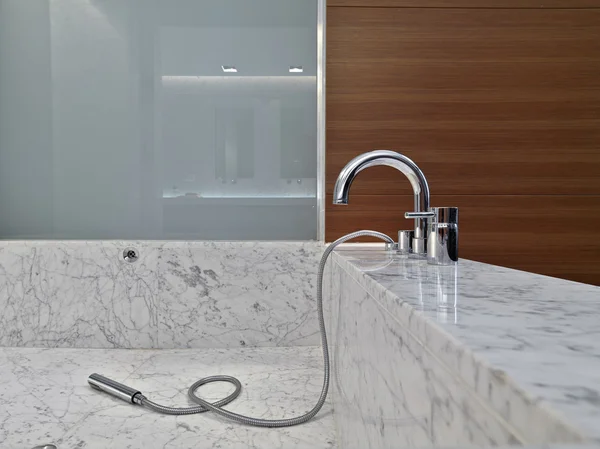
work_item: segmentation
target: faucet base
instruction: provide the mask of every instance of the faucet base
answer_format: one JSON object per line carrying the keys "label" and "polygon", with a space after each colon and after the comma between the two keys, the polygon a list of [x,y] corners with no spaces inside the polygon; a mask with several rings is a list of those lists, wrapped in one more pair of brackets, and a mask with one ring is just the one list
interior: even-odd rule
{"label": "faucet base", "polygon": [[385,243],[385,250],[389,252],[397,252],[399,249],[398,243]]}
{"label": "faucet base", "polygon": [[422,255],[425,257],[427,253],[427,243],[426,239],[422,238],[413,238],[412,245],[412,253],[416,255]]}

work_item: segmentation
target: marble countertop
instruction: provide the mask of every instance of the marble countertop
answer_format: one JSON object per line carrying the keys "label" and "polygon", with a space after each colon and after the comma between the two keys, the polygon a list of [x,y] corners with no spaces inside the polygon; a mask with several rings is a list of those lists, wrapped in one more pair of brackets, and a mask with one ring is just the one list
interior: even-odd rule
{"label": "marble countertop", "polygon": [[407,325],[439,359],[462,376],[464,380],[488,399],[505,418],[531,426],[543,425],[543,419],[529,413],[533,406],[568,423],[586,439],[600,443],[600,288],[592,286],[461,259],[457,267],[438,267],[397,255],[392,256],[376,245],[344,245],[335,251],[335,260],[354,276],[375,298],[380,298],[390,312],[402,318]]}
{"label": "marble countertop", "polygon": [[[330,448],[336,445],[331,403],[327,402],[317,417],[304,425],[279,429],[255,428],[228,421],[209,413],[181,416],[162,415],[141,407],[131,405],[89,388],[86,378],[95,371],[139,389],[151,399],[165,405],[188,406],[187,389],[198,378],[216,374],[227,374],[237,377],[243,385],[242,394],[227,409],[255,417],[268,419],[287,418],[300,415],[314,406],[322,386],[322,357],[320,347],[290,347],[282,348],[148,350],[0,348],[0,447],[7,449],[30,449],[35,445],[53,443],[60,449],[69,448],[211,448],[216,447],[239,448],[277,447],[294,448]],[[233,390],[232,385],[215,383],[200,387],[198,394],[208,399],[220,399]]]}

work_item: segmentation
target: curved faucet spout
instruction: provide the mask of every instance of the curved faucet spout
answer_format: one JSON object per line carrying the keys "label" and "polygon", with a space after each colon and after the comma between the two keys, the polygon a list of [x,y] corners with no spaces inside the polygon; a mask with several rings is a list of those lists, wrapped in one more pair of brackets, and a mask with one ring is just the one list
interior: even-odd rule
{"label": "curved faucet spout", "polygon": [[[366,168],[379,165],[384,165],[394,167],[405,175],[410,182],[414,193],[414,210],[418,212],[424,211],[428,211],[430,206],[430,193],[428,184],[423,173],[417,165],[409,158],[399,153],[388,150],[375,150],[358,156],[353,159],[343,168],[338,177],[334,187],[333,204],[348,204],[350,187],[357,174]],[[415,239],[424,239],[426,234],[426,219],[415,219]],[[424,252],[426,248],[422,248],[417,252]]]}

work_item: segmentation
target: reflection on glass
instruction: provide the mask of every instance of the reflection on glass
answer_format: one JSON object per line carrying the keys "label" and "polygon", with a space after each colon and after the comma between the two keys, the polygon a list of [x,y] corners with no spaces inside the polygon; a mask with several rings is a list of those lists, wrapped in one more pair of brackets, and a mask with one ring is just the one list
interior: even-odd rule
{"label": "reflection on glass", "polygon": [[317,224],[316,191],[317,161],[317,0],[178,0],[58,0],[34,2],[1,2],[2,12],[0,19],[0,159],[0,237],[7,238],[291,239],[315,239]]}

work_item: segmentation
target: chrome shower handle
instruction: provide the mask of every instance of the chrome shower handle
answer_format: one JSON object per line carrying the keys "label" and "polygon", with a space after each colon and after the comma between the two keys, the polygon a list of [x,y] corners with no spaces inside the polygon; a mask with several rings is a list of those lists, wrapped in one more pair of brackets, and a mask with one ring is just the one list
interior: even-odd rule
{"label": "chrome shower handle", "polygon": [[140,403],[141,392],[138,390],[115,381],[99,374],[93,373],[88,378],[88,383],[94,388],[105,392],[117,398],[129,403],[138,404]]}

